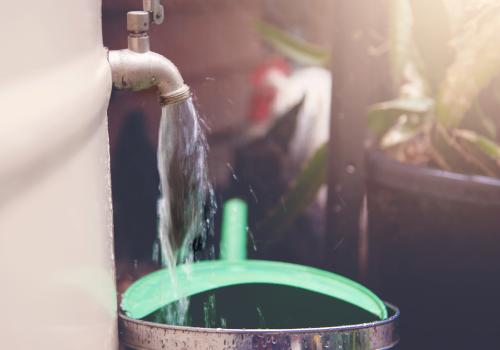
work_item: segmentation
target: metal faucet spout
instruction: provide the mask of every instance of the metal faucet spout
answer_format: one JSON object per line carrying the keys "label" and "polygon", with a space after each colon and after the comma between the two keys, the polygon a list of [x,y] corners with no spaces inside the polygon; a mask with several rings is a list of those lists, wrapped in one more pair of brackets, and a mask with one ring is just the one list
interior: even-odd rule
{"label": "metal faucet spout", "polygon": [[160,104],[165,105],[182,101],[190,97],[190,89],[184,82],[182,77],[177,68],[172,62],[163,56],[153,52],[139,53],[126,49],[125,50],[109,51],[108,57],[111,67],[113,85],[119,89],[130,89],[134,91],[144,90],[155,86],[158,88],[160,97]]}
{"label": "metal faucet spout", "polygon": [[149,50],[149,37],[147,32],[149,28],[150,14],[144,11],[132,11],[127,14],[127,27],[129,34],[128,45],[128,49],[120,50],[111,50],[108,54],[108,59],[111,66],[113,85],[119,89],[129,89],[134,91],[143,90],[153,87],[157,87],[159,91],[161,105],[173,104],[184,100],[190,97],[191,93],[189,87],[185,84],[179,71],[175,65],[165,57]]}

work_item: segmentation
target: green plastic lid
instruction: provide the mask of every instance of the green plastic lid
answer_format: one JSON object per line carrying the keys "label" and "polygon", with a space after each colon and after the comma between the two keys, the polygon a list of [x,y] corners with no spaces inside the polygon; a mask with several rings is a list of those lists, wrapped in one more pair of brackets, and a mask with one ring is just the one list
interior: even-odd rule
{"label": "green plastic lid", "polygon": [[180,299],[204,292],[223,287],[244,284],[268,284],[281,285],[304,289],[336,298],[354,305],[373,314],[382,320],[388,317],[387,310],[384,303],[373,293],[363,286],[351,280],[337,274],[310,267],[287,263],[257,260],[246,260],[247,229],[246,225],[247,217],[247,205],[242,201],[238,199],[226,202],[224,210],[223,227],[221,241],[221,261],[205,261],[187,265],[178,266],[175,271],[177,279],[177,287],[173,289],[171,275],[167,268],[149,274],[141,278],[132,284],[123,295],[122,299],[121,308],[128,317],[138,319],[144,318],[161,308]]}

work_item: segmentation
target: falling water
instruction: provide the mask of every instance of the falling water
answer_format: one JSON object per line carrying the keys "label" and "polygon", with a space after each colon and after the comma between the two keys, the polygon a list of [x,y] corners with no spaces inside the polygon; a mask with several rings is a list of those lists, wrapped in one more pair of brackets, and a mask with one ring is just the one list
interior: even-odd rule
{"label": "falling water", "polygon": [[[169,269],[173,288],[177,286],[175,271],[175,266],[179,264],[188,264],[200,259],[215,259],[214,245],[209,243],[213,238],[214,231],[213,220],[216,208],[213,191],[207,175],[207,153],[208,147],[200,119],[191,98],[186,101],[167,106],[163,108],[159,134],[158,155],[158,167],[160,178],[161,197],[158,203],[159,221],[159,242],[161,250],[162,263]],[[169,324],[185,325],[189,302],[185,299],[167,307],[164,317]]]}

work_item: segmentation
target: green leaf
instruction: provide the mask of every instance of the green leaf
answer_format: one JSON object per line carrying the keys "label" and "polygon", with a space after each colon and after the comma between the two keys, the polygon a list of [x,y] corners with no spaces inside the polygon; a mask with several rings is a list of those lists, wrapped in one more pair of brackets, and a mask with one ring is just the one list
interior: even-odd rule
{"label": "green leaf", "polygon": [[415,120],[405,115],[399,118],[397,123],[388,130],[382,138],[380,142],[380,149],[386,149],[409,141],[420,134],[423,130],[424,124],[421,119]]}
{"label": "green leaf", "polygon": [[461,129],[455,129],[454,134],[459,138],[465,140],[474,145],[479,150],[486,155],[496,161],[500,161],[500,145],[484,136],[481,135],[469,130]]}
{"label": "green leaf", "polygon": [[433,107],[433,100],[428,98],[413,99],[396,99],[372,105],[368,112],[368,127],[374,132],[377,137],[381,137],[392,127],[396,124],[400,116],[405,115],[415,115],[424,116],[431,112]]}
{"label": "green leaf", "polygon": [[[456,133],[458,129],[449,130],[437,124],[433,130],[432,139],[432,146],[440,155],[445,161],[449,168],[448,170],[465,174],[479,174],[494,177],[498,175],[496,162],[489,157],[485,155],[483,151],[479,150],[474,140],[476,133],[462,129],[464,131]],[[471,141],[466,140],[469,138]]]}
{"label": "green leaf", "polygon": [[[473,104],[472,108],[464,120],[464,123],[461,124],[463,128],[478,132],[479,134],[483,134],[489,138],[496,139],[497,133],[495,122],[488,116],[484,112],[477,99]],[[468,125],[468,119],[472,119],[470,125]],[[477,117],[477,123],[476,119]]]}
{"label": "green leaf", "polygon": [[488,137],[495,138],[497,137],[497,131],[496,126],[493,120],[485,115],[484,113],[480,113],[482,114],[478,114],[479,121],[482,128],[484,130]]}
{"label": "green leaf", "polygon": [[420,57],[421,57],[424,72],[427,82],[431,89],[431,93],[434,93],[438,88],[445,74],[447,68],[452,61],[454,56],[454,52],[450,44],[451,36],[451,27],[448,12],[443,0],[410,0],[414,21],[414,34],[416,46]]}
{"label": "green leaf", "polygon": [[471,107],[481,91],[485,88],[500,71],[500,7],[496,5],[480,12],[466,23],[462,35],[455,40],[457,55],[455,60],[449,67],[440,88],[436,105],[436,114],[437,120],[443,127],[455,127],[459,126],[465,115]]}
{"label": "green leaf", "polygon": [[309,66],[324,66],[330,63],[330,55],[328,50],[322,47],[311,44],[300,39],[270,24],[260,21],[256,21],[256,29],[273,48],[288,58],[298,63]]}
{"label": "green leaf", "polygon": [[392,74],[395,85],[400,86],[404,79],[404,71],[407,65],[414,62],[413,20],[412,11],[409,0],[390,0],[389,7],[389,19],[390,57]]}
{"label": "green leaf", "polygon": [[327,166],[327,143],[318,149],[303,169],[292,186],[284,197],[282,201],[273,208],[269,216],[257,225],[257,232],[268,237],[273,235],[273,239],[279,239],[286,230],[293,224],[295,220],[314,200],[321,186],[326,182]]}

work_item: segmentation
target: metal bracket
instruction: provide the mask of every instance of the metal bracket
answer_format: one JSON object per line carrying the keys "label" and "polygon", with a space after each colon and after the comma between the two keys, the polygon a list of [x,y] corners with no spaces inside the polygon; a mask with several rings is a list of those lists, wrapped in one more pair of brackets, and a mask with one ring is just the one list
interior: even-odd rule
{"label": "metal bracket", "polygon": [[143,10],[149,13],[150,15],[150,22],[153,23],[158,24],[158,25],[163,23],[164,19],[164,8],[162,4],[161,5],[161,0],[143,0]]}

